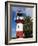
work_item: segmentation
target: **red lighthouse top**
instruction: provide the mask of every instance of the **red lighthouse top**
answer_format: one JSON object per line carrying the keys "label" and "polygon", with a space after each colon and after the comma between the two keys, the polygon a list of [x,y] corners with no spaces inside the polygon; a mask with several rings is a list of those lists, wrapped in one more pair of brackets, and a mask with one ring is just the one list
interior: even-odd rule
{"label": "red lighthouse top", "polygon": [[24,23],[24,19],[22,15],[22,13],[17,13],[17,17],[16,22],[19,23]]}

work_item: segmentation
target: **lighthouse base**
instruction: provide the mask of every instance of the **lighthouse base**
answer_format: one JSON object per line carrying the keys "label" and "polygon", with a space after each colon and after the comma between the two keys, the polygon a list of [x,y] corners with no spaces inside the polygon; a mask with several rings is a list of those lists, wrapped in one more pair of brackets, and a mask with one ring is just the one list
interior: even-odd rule
{"label": "lighthouse base", "polygon": [[16,31],[16,37],[19,38],[23,38],[23,31]]}

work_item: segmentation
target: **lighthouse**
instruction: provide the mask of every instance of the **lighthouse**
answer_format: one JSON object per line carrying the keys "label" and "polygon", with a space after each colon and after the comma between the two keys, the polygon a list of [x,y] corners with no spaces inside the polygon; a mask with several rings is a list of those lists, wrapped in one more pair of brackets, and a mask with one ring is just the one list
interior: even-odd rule
{"label": "lighthouse", "polygon": [[23,13],[18,12],[17,14],[16,21],[16,37],[19,38],[23,38],[24,33],[23,32],[23,28],[24,18],[22,14]]}

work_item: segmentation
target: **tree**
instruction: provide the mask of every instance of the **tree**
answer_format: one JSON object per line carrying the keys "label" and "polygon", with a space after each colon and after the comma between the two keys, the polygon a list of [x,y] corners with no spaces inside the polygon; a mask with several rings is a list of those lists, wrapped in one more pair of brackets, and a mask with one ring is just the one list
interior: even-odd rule
{"label": "tree", "polygon": [[23,37],[32,37],[32,21],[30,16],[24,16],[24,22],[23,26],[24,34],[25,36]]}

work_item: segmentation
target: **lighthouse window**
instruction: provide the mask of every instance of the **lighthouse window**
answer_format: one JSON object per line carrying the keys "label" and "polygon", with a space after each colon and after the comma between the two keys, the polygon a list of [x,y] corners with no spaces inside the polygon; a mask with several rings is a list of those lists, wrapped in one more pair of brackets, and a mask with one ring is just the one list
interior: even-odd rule
{"label": "lighthouse window", "polygon": [[18,27],[19,29],[19,24]]}

